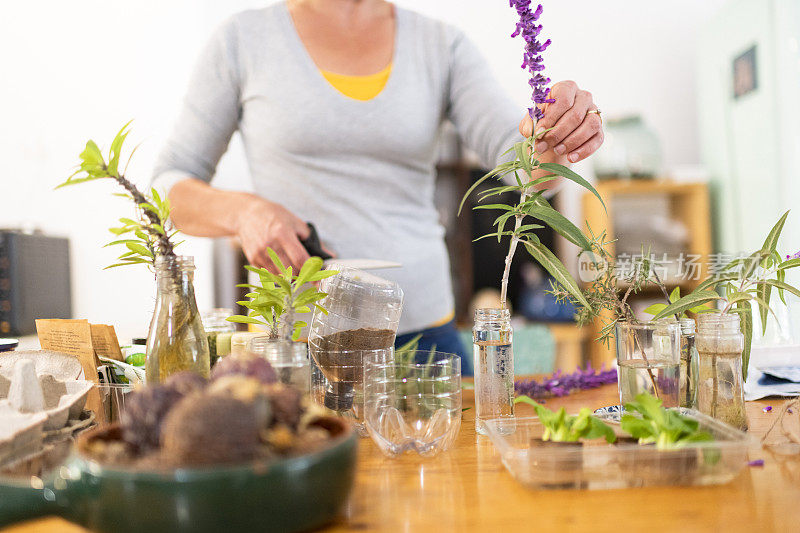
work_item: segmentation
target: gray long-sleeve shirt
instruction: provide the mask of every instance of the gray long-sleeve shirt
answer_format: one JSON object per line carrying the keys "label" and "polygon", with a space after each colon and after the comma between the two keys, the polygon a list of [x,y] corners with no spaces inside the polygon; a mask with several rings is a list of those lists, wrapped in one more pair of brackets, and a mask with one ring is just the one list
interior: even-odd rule
{"label": "gray long-sleeve shirt", "polygon": [[401,262],[403,268],[381,271],[380,275],[398,282],[406,295],[399,333],[422,329],[448,315],[454,309],[448,258],[434,201],[436,140],[443,120],[451,119],[465,143],[490,167],[518,137],[517,126],[521,114],[494,80],[484,59],[463,33],[449,25],[397,7],[397,26],[392,73],[381,94],[365,102],[344,96],[327,82],[308,54],[295,29],[285,2],[262,9],[242,12],[223,23],[211,39],[195,68],[180,116],[155,166],[155,186],[167,188],[188,176],[210,181],[233,133],[239,129],[256,193],[285,207],[302,219],[314,222],[324,241],[342,258],[373,258]]}

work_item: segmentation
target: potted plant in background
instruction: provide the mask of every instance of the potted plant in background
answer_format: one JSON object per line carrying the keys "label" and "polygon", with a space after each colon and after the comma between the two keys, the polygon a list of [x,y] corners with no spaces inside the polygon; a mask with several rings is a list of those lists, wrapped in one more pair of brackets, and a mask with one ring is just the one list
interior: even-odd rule
{"label": "potted plant in background", "polygon": [[[118,257],[119,262],[105,268],[141,264],[146,264],[154,268],[157,284],[157,298],[147,340],[146,374],[148,382],[155,383],[165,380],[169,375],[184,370],[191,370],[207,377],[210,370],[209,347],[195,299],[193,283],[194,262],[192,257],[175,255],[175,233],[169,220],[170,202],[153,188],[148,197],[124,176],[125,170],[120,169],[122,148],[128,134],[129,121],[119,132],[111,143],[107,161],[96,143],[90,139],[81,155],[78,169],[57,188],[98,180],[112,180],[126,191],[117,195],[131,200],[136,206],[136,218],[119,218],[122,226],[109,229],[118,239],[106,244],[124,246],[127,250]],[[129,156],[125,169],[135,150]]]}
{"label": "potted plant in background", "polygon": [[[484,431],[480,422],[484,418],[513,416],[514,406],[513,334],[510,323],[510,314],[506,303],[508,282],[511,264],[518,245],[522,246],[579,304],[588,305],[578,285],[558,258],[539,239],[534,230],[548,226],[584,250],[590,249],[590,243],[582,231],[552,207],[536,187],[561,177],[570,180],[589,190],[603,203],[598,193],[587,181],[563,165],[540,162],[535,149],[535,142],[550,130],[545,130],[514,144],[506,153],[515,156],[512,160],[501,164],[479,179],[465,194],[459,209],[459,214],[468,198],[477,187],[490,178],[500,179],[513,175],[515,183],[495,187],[483,192],[475,209],[487,209],[501,211],[494,223],[496,231],[482,237],[509,238],[509,246],[501,283],[501,307],[497,309],[476,309],[475,314],[474,338],[476,415],[478,431]],[[512,0],[511,5],[516,8],[520,20],[512,37],[522,35],[526,43],[523,66],[530,71],[534,106],[528,110],[534,122],[544,116],[538,105],[553,102],[548,97],[548,84],[551,80],[541,74],[544,67],[541,53],[550,45],[550,39],[542,43],[537,39],[542,27],[536,23],[542,13],[542,5],[532,12],[529,2]],[[519,201],[512,205],[498,203],[482,204],[486,199],[507,192],[519,193]],[[546,170],[551,174],[531,180],[531,171]],[[513,228],[506,229],[510,221]]]}
{"label": "potted plant in background", "polygon": [[[757,304],[763,331],[765,331],[769,314],[773,314],[769,304],[775,288],[783,301],[785,291],[800,297],[800,290],[785,282],[785,270],[800,266],[800,259],[781,256],[776,248],[788,214],[788,210],[772,228],[760,249],[745,257],[733,260],[717,274],[702,282],[694,291],[662,309],[654,318],[657,319],[675,313],[681,313],[702,304],[717,303],[722,305],[721,309],[712,308],[698,315],[696,343],[699,356],[698,407],[700,411],[742,429],[747,429],[743,384],[746,380],[753,332],[752,303]],[[718,286],[722,295],[713,289]]]}

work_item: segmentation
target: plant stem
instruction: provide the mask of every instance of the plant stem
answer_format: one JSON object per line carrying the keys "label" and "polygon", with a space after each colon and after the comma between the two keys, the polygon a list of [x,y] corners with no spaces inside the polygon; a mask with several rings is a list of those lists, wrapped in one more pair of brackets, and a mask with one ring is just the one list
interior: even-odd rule
{"label": "plant stem", "polygon": [[[135,185],[122,175],[112,175],[111,177],[129,193],[140,210],[151,224],[161,224],[162,222],[155,213],[142,206],[149,203],[146,198],[138,189]],[[174,246],[167,235],[159,232],[151,227],[146,227],[147,232],[154,236],[156,240],[158,248],[158,254],[167,258],[175,258]]]}
{"label": "plant stem", "polygon": [[[518,243],[521,240],[517,237],[517,233],[522,223],[522,221],[525,215],[520,213],[520,214],[515,215],[515,223],[514,230],[509,247],[509,251],[505,259],[505,263],[503,275],[501,282],[501,308],[506,308],[508,282],[510,273],[510,269],[512,262]],[[521,194],[519,205],[523,204],[527,199],[528,195],[526,191]]]}

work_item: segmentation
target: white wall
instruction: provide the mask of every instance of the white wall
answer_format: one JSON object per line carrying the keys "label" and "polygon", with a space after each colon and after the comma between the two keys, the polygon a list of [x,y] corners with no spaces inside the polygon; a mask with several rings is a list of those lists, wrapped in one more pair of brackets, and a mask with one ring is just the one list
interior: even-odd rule
{"label": "white wall", "polygon": [[[0,188],[2,192],[1,227],[35,226],[51,233],[69,236],[72,242],[75,315],[117,325],[121,337],[145,334],[154,292],[151,276],[144,270],[101,270],[115,258],[114,251],[100,247],[116,217],[131,213],[123,201],[110,196],[111,185],[94,183],[55,192],[51,188],[69,174],[86,139],[93,138],[104,144],[130,118],[136,119],[130,140],[144,141],[128,174],[142,186],[148,182],[151,165],[172,121],[198,48],[212,29],[228,13],[271,2],[250,0],[69,0],[30,0],[5,6],[0,22]],[[607,116],[639,111],[662,137],[666,167],[699,162],[694,105],[694,47],[698,29],[724,0],[672,0],[668,2],[629,0],[573,0],[569,2],[545,0],[544,33],[555,42],[547,52],[548,73],[554,80],[570,78],[591,91]],[[467,31],[489,59],[495,72],[524,111],[529,92],[525,73],[519,69],[522,42],[509,39],[516,17],[505,0],[398,0],[398,4],[451,21]],[[207,242],[191,239],[182,252],[198,256],[197,290],[200,308],[211,305],[211,276]],[[246,175],[239,148],[235,146],[220,168],[221,183],[237,187]],[[575,216],[576,201],[567,210]]]}

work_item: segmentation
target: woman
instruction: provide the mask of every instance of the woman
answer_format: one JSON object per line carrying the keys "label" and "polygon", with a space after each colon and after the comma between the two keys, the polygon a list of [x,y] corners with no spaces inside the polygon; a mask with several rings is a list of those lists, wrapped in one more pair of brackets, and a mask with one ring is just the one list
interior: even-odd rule
{"label": "woman", "polygon": [[[402,263],[403,268],[383,271],[380,275],[398,282],[406,294],[399,334],[424,331],[421,348],[435,343],[440,350],[464,353],[452,324],[453,304],[447,252],[433,199],[436,138],[442,121],[451,119],[465,143],[491,168],[520,134],[530,136],[533,124],[527,113],[516,129],[519,113],[499,87],[474,45],[457,29],[381,0],[287,0],[262,9],[243,12],[225,21],[212,38],[195,69],[182,112],[156,166],[156,186],[168,188],[174,224],[187,234],[212,237],[237,236],[250,263],[269,267],[266,248],[274,248],[283,261],[297,268],[309,257],[300,242],[310,234],[306,221],[313,222],[327,246],[340,258],[379,258]],[[600,120],[590,94],[568,81],[555,84],[539,128],[555,127],[537,147],[546,161],[565,163],[582,160],[602,144]],[[235,130],[241,133],[256,194],[217,190],[208,184]],[[465,375],[471,367],[468,357],[464,361]]]}

